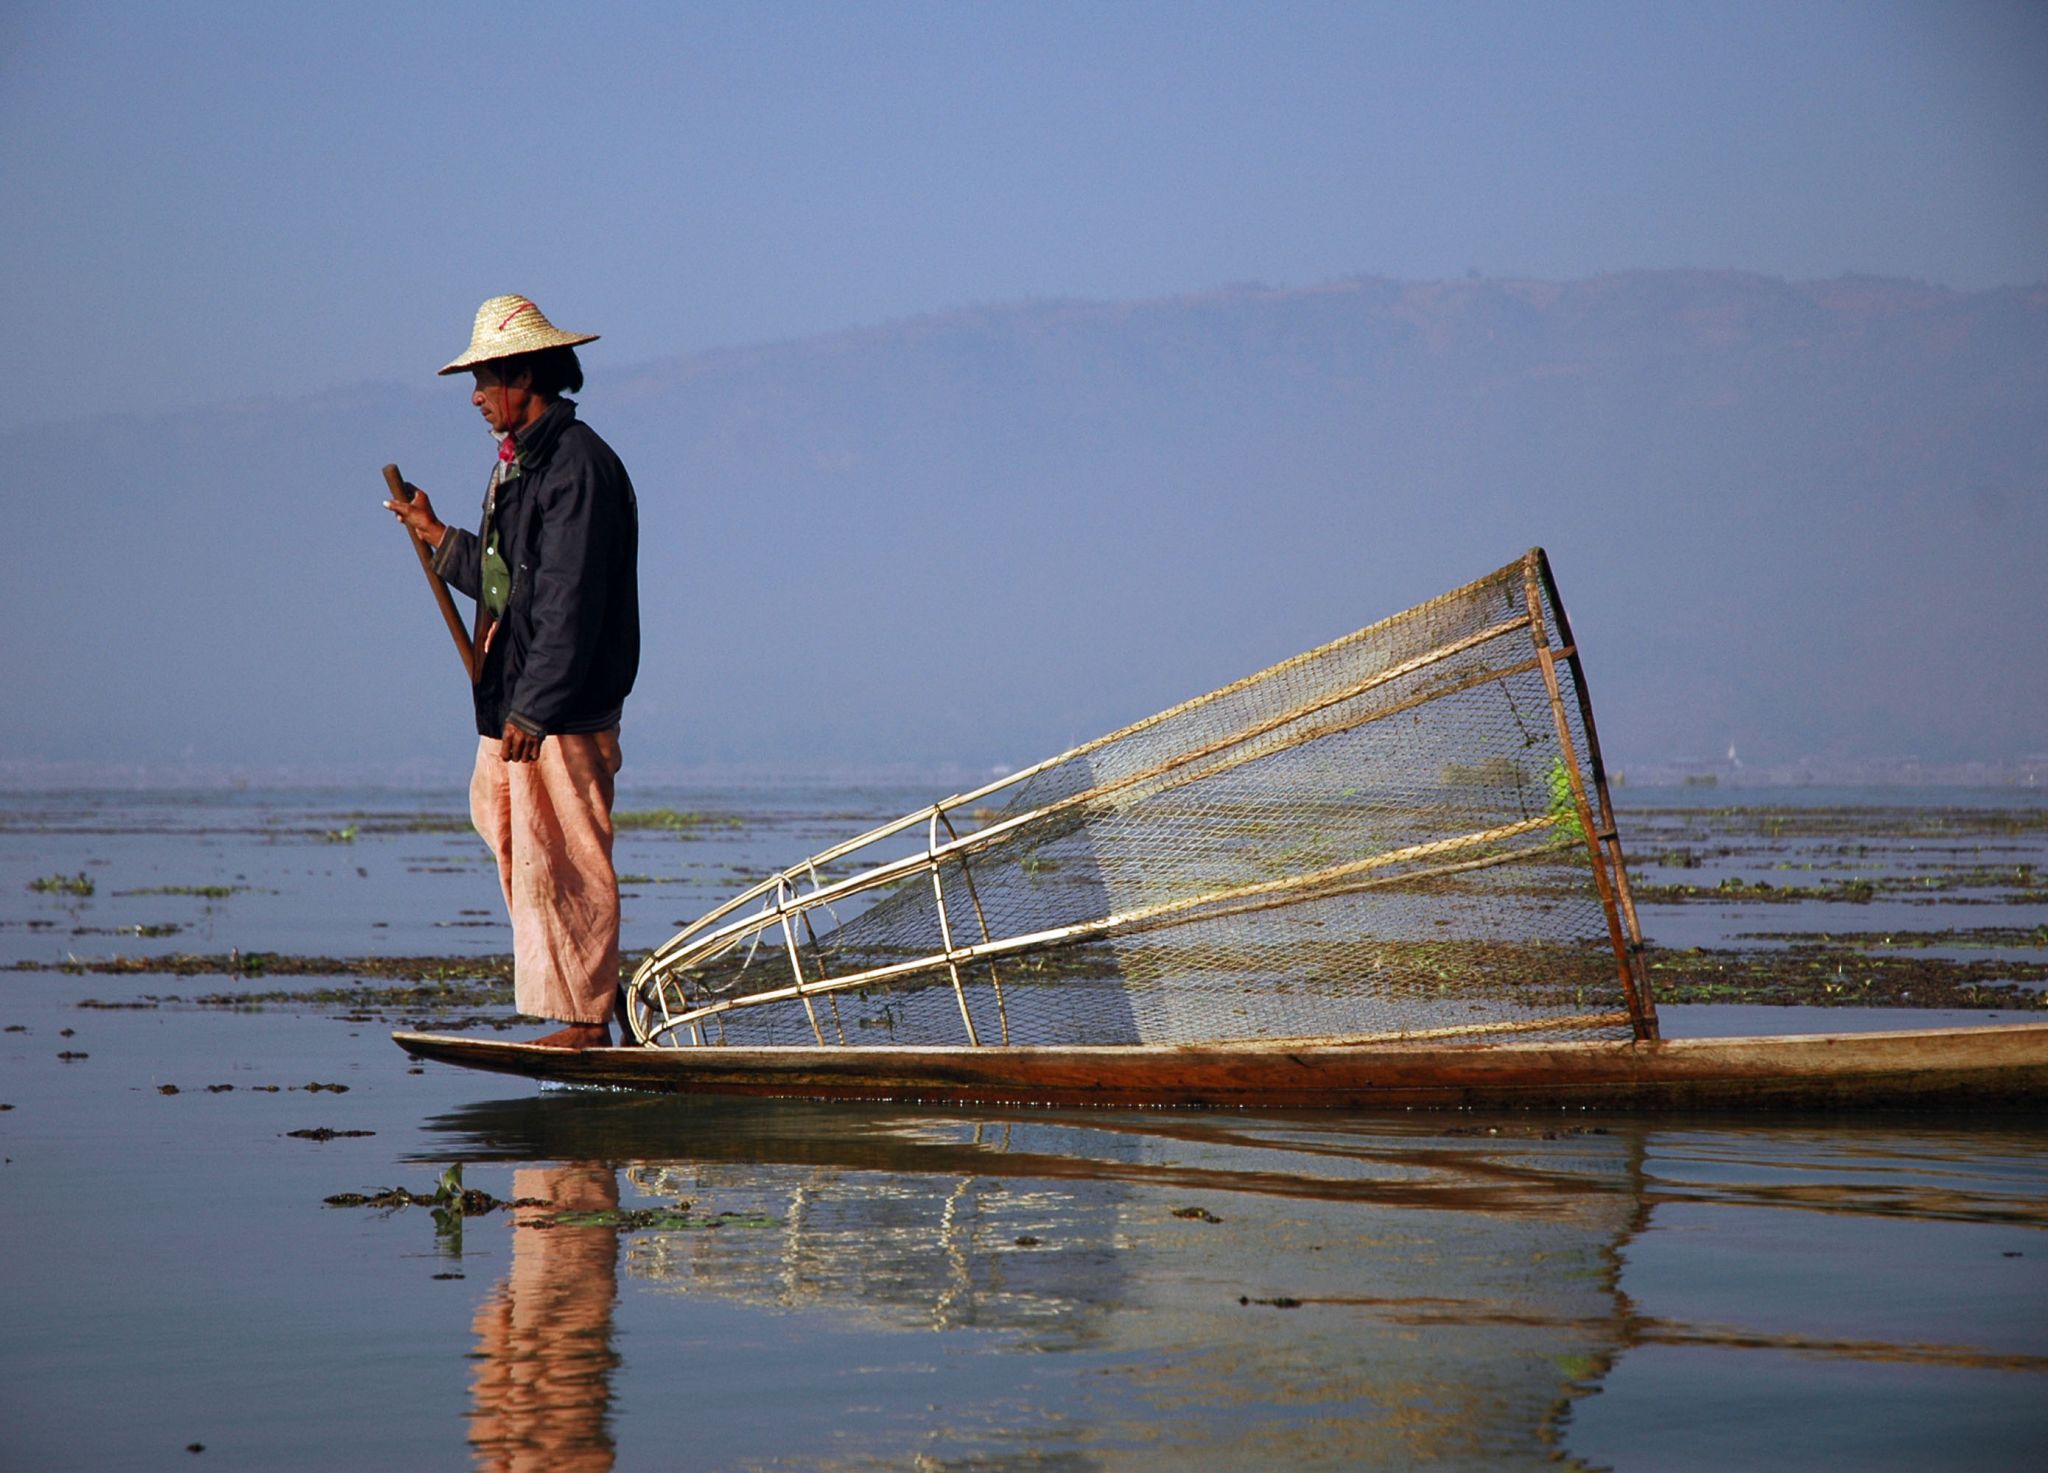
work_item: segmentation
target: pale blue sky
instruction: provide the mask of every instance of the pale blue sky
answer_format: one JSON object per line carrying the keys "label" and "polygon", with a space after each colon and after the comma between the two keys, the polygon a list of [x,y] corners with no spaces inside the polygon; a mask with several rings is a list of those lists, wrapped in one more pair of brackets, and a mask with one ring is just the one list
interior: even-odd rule
{"label": "pale blue sky", "polygon": [[1040,297],[1139,298],[1252,280],[1295,287],[1343,276],[1582,275],[1624,268],[1735,267],[1797,278],[1862,270],[1970,288],[2048,279],[2048,6],[2028,3],[1258,4],[149,5],[0,2],[0,350],[9,425],[425,375],[461,347],[475,301],[502,290],[526,290],[568,326],[603,332],[612,364],[807,334],[959,305]]}

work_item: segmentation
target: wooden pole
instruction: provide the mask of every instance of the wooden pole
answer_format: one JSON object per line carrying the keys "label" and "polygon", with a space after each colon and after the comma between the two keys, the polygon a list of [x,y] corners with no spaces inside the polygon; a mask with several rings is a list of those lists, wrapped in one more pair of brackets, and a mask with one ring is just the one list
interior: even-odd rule
{"label": "wooden pole", "polygon": [[1548,559],[1541,548],[1533,548],[1524,558],[1524,588],[1531,632],[1552,710],[1568,782],[1605,917],[1618,970],[1618,977],[1638,1041],[1658,1038],[1659,1022],[1638,974],[1640,959],[1626,938],[1605,842],[1612,829],[1602,829],[1593,813],[1563,702],[1555,665],[1557,651],[1550,645],[1539,582],[1545,579]]}
{"label": "wooden pole", "polygon": [[[472,686],[477,682],[476,659],[470,636],[443,580],[434,570],[432,553],[422,539],[407,526],[408,535],[455,645],[466,675]],[[413,493],[403,480],[395,463],[383,466],[383,474],[393,500],[403,505],[412,502]]]}
{"label": "wooden pole", "polygon": [[1557,655],[1567,661],[1581,715],[1581,728],[1587,746],[1602,838],[1611,855],[1611,871],[1625,928],[1632,970],[1636,980],[1636,992],[1654,1028],[1649,1037],[1659,1037],[1655,1002],[1644,964],[1644,942],[1631,891],[1581,659],[1547,559],[1546,554],[1538,557],[1538,570],[1563,649]]}

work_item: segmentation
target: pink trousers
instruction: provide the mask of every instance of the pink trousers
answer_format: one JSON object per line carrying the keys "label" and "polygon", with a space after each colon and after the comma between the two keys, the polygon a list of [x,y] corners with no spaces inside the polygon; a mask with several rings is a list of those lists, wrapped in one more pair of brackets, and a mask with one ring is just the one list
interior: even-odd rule
{"label": "pink trousers", "polygon": [[617,728],[598,734],[546,736],[535,762],[507,763],[497,738],[481,737],[470,790],[471,818],[495,857],[513,930],[515,1005],[522,1014],[573,1023],[603,1023],[611,1018],[619,975],[619,896],[612,860],[614,778],[622,763]]}

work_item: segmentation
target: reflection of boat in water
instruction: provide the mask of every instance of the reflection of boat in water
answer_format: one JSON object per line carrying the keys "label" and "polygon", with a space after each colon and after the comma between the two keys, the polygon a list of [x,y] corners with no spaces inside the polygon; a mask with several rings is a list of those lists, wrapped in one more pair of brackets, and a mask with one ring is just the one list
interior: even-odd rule
{"label": "reflection of boat in water", "polygon": [[2048,1092],[2048,1027],[1809,1038],[1662,1041],[1578,650],[1539,549],[1471,585],[972,792],[938,802],[761,880],[651,952],[625,991],[625,1013],[641,1047],[572,1054],[513,1044],[402,1032],[409,1052],[480,1069],[669,1091],[966,1101],[1329,1107],[1514,1104],[1673,1108],[1976,1102]]}
{"label": "reflection of boat in water", "polygon": [[[1037,1467],[1258,1466],[1293,1467],[1550,1467],[1562,1412],[1622,1347],[1614,1251],[1641,1218],[1639,1140],[1630,1134],[1261,1118],[949,1114],[785,1102],[632,1100],[584,1096],[474,1105],[434,1124],[467,1157],[577,1151],[616,1163],[638,1200],[683,1201],[775,1226],[619,1234],[617,1262],[623,1285],[802,1321],[765,1337],[799,1362],[847,1354],[837,1337],[934,1335],[914,1359],[995,1351],[972,1380],[986,1401],[969,1405],[958,1381],[863,1392],[864,1401],[945,1399],[946,1413],[920,1422],[915,1445],[971,1463],[994,1446],[1030,1450]],[[562,1252],[562,1239],[603,1229],[514,1229],[515,1255]],[[888,1448],[863,1448],[841,1466],[905,1466]],[[560,1294],[564,1304],[610,1303],[610,1282]]]}
{"label": "reflection of boat in water", "polygon": [[[493,1446],[572,1452],[575,1406],[591,1447],[619,1434],[621,1464],[774,1467],[1335,1468],[1629,1466],[1750,1466],[1817,1446],[1904,1454],[1847,1460],[1938,1466],[1955,1447],[1999,1449],[1983,1461],[2021,1467],[2039,1439],[2038,1376],[2048,1371],[2030,1237],[2046,1223],[2039,1130],[1974,1123],[1609,1121],[1606,1128],[1513,1118],[958,1110],[565,1091],[471,1104],[430,1122],[426,1159],[517,1165],[519,1195],[739,1215],[723,1230],[511,1227],[510,1340],[484,1335],[476,1384]],[[554,1393],[504,1404],[493,1389],[544,1375]],[[1846,1394],[1857,1386],[1913,1409],[1889,1420]],[[617,1299],[623,1337],[594,1328],[588,1310]],[[2003,1408],[2005,1443],[1981,1417]]]}

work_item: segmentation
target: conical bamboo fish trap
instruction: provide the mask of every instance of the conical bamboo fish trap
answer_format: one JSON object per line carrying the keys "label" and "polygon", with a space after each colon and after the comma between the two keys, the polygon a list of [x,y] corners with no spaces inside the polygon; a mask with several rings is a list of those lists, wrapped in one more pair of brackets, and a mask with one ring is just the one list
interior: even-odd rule
{"label": "conical bamboo fish trap", "polygon": [[765,877],[652,952],[626,989],[630,1030],[649,1045],[969,1048],[1311,1040],[1460,1042],[1655,1038],[1656,1021],[1580,662],[1541,549],[1468,586],[974,791],[952,796]]}

